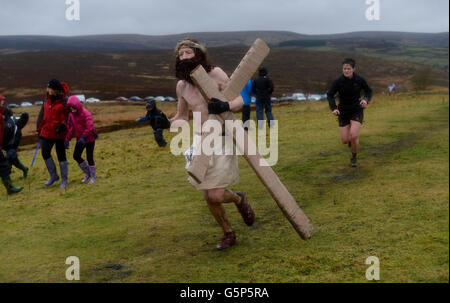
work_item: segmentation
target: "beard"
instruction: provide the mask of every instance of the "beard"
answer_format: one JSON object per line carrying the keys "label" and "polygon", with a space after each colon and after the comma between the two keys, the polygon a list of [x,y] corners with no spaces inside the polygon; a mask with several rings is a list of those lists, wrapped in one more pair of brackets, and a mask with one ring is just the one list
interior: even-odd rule
{"label": "beard", "polygon": [[195,57],[191,59],[177,60],[176,65],[176,77],[181,80],[185,80],[191,84],[194,84],[192,78],[191,80],[190,74],[201,62],[200,63]]}
{"label": "beard", "polygon": [[198,65],[202,65],[203,67],[206,71],[208,73],[212,70],[213,66],[205,56],[198,56],[196,53],[196,56],[190,59],[179,60],[177,57],[175,67],[176,73],[176,77],[180,80],[184,80],[191,84],[194,84],[192,78],[191,80],[190,74]]}

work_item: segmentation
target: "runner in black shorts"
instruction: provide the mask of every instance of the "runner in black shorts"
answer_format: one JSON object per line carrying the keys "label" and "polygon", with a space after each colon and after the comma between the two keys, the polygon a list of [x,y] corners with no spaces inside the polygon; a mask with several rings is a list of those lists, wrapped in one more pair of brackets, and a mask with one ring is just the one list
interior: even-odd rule
{"label": "runner in black shorts", "polygon": [[360,122],[362,126],[364,114],[363,109],[364,108],[359,108],[358,110],[352,111],[340,111],[340,113],[338,116],[339,127],[343,127],[347,125],[350,125],[352,120],[355,121]]}
{"label": "runner in black shorts", "polygon": [[[329,105],[331,110],[334,115],[338,116],[341,138],[342,142],[349,145],[352,153],[351,164],[352,168],[358,166],[357,158],[357,154],[359,146],[359,130],[362,124],[364,115],[363,111],[370,102],[372,95],[372,90],[364,79],[355,73],[355,60],[348,58],[343,61],[343,75],[334,81],[330,89],[327,94]],[[337,107],[335,100],[337,94],[339,97],[339,104]],[[364,90],[365,96],[360,100],[361,90]]]}

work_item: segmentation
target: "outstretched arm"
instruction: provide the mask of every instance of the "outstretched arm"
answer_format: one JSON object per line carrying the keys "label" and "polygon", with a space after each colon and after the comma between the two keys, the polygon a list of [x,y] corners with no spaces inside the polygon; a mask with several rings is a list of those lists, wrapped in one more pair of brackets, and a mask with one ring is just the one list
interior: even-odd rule
{"label": "outstretched arm", "polygon": [[149,119],[147,115],[141,117],[135,120],[138,122],[144,122],[148,120]]}

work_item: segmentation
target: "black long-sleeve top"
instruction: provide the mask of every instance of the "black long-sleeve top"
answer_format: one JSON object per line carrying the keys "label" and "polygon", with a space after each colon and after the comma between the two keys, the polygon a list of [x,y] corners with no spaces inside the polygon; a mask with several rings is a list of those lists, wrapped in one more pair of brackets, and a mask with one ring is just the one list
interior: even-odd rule
{"label": "black long-sleeve top", "polygon": [[141,117],[136,121],[141,122],[149,121],[151,126],[154,130],[170,128],[170,123],[166,115],[160,110],[155,107],[151,110],[149,112],[148,110],[146,115]]}
{"label": "black long-sleeve top", "polygon": [[[369,103],[372,97],[372,89],[368,85],[364,78],[354,73],[352,78],[348,78],[342,75],[334,81],[331,87],[327,93],[327,97],[329,104],[331,110],[339,109],[339,111],[352,111],[356,110],[360,108],[360,102],[361,90],[365,91],[364,99]],[[337,107],[335,100],[336,93],[338,93],[339,99],[339,104]]]}
{"label": "black long-sleeve top", "polygon": [[274,86],[272,80],[267,76],[259,76],[253,81],[252,82],[252,86],[251,88],[253,93],[256,97],[256,99],[270,99],[272,94],[274,90]]}

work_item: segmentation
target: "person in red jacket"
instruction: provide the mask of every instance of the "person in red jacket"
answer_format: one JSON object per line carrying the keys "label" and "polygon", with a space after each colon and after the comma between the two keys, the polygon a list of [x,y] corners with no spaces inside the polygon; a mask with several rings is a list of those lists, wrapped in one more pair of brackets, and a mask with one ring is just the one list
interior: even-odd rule
{"label": "person in red jacket", "polygon": [[[74,159],[85,174],[85,176],[81,182],[84,183],[89,180],[89,184],[95,183],[96,179],[96,168],[93,156],[94,153],[95,141],[98,136],[97,131],[94,126],[92,114],[87,109],[86,110],[76,96],[71,96],[68,100],[67,105],[70,111],[67,125],[68,129],[64,144],[67,149],[71,138],[76,137],[77,141],[74,151],[73,156]],[[85,148],[86,150],[87,161],[82,158],[81,155]]]}
{"label": "person in red jacket", "polygon": [[[3,154],[0,149],[0,176],[8,194],[19,193],[23,188],[23,186],[17,188],[12,185],[10,176],[11,170],[11,164]],[[5,126],[5,122],[4,120],[7,115],[7,109],[4,105],[5,101],[5,97],[0,94],[0,148],[3,144]]]}
{"label": "person in red jacket", "polygon": [[68,109],[66,105],[69,89],[67,84],[56,79],[49,80],[46,95],[46,100],[42,106],[37,122],[37,131],[42,141],[42,155],[51,178],[45,184],[47,187],[59,180],[55,164],[51,155],[51,151],[54,145],[56,145],[56,151],[60,169],[61,177],[61,181],[60,188],[65,188],[68,184],[68,163],[66,159],[64,140],[67,133],[67,127]]}

